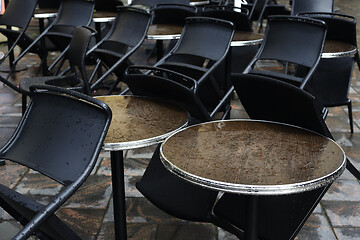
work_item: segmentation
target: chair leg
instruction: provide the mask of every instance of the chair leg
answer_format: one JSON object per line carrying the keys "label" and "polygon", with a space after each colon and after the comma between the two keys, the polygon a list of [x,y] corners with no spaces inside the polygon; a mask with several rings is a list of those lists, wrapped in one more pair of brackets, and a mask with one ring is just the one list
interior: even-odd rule
{"label": "chair leg", "polygon": [[26,94],[22,94],[22,112],[23,116],[26,110],[27,104],[27,95]]}
{"label": "chair leg", "polygon": [[350,99],[348,103],[347,102],[348,110],[349,120],[351,133],[353,133],[353,123],[352,108],[352,103]]}
{"label": "chair leg", "polygon": [[347,159],[346,168],[356,179],[357,177],[357,180],[360,180],[360,173],[350,161],[351,160]]}

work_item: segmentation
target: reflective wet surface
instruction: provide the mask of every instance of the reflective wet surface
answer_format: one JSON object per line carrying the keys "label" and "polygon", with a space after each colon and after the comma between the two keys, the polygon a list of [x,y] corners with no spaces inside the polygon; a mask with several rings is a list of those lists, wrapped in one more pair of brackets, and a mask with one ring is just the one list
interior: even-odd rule
{"label": "reflective wet surface", "polygon": [[[327,178],[333,175],[338,176],[343,172],[345,161],[343,150],[331,140],[303,129],[268,122],[248,121],[223,121],[203,124],[187,128],[170,137],[162,146],[162,156],[164,161],[169,163],[169,169],[190,179],[194,178],[202,185],[216,188],[217,182],[222,182],[224,191],[237,191],[241,193],[251,191],[257,192],[256,194],[264,194],[262,185],[290,185],[288,190],[300,191],[321,186],[322,181],[328,183],[335,179]],[[273,190],[273,194],[284,193],[285,189]],[[252,185],[252,190],[248,190],[249,185]],[[304,186],[299,184],[307,182]]]}
{"label": "reflective wet surface", "polygon": [[[211,224],[200,223],[185,221],[174,218],[155,207],[137,191],[135,184],[143,174],[155,148],[153,146],[124,152],[125,162],[125,174],[128,233],[128,239],[139,240],[237,240],[233,235]],[[90,176],[78,192],[56,214],[83,239],[90,239],[103,240],[114,239],[110,157],[110,153],[105,151],[99,156],[98,163]],[[332,185],[303,227],[295,240],[355,240],[360,239],[360,184],[348,171],[344,172]],[[353,102],[354,126],[354,133],[350,135],[347,107],[330,108],[326,122],[337,143],[343,148],[347,155],[356,167],[360,168],[360,72],[355,64],[350,91],[350,97]],[[0,175],[1,183],[19,191],[44,203],[49,201],[60,189],[55,183],[47,181],[37,173],[18,165],[7,162],[5,166],[0,166]],[[10,138],[21,116],[21,95],[0,83],[0,140],[2,145]],[[155,57],[148,58],[154,46],[154,41],[145,40],[140,49],[130,58],[134,64],[151,65],[157,61]],[[19,80],[24,77],[34,76],[40,61],[37,56],[28,54],[19,64],[29,66],[26,71],[17,72],[10,80],[18,84]],[[19,226],[9,215],[0,208],[0,238],[9,239],[7,234],[17,230]],[[356,0],[335,0],[335,7],[339,8],[341,13],[353,15],[359,20],[360,16],[360,2]],[[247,114],[235,96],[232,100],[231,118],[247,118]],[[35,19],[30,28],[31,36],[36,36],[38,23]],[[28,184],[35,186],[36,192],[24,187]],[[0,46],[1,51],[6,52],[7,46],[3,42]],[[360,34],[360,24],[357,23],[358,41]],[[278,0],[278,2],[286,4],[290,1]],[[2,71],[1,76],[7,76]]]}
{"label": "reflective wet surface", "polygon": [[[105,149],[107,144],[127,143],[132,142],[138,142],[145,141],[152,138],[163,138],[162,135],[169,133],[186,125],[188,118],[188,113],[175,105],[152,99],[129,96],[102,96],[97,98],[107,104],[113,112],[112,120],[105,141]],[[154,141],[150,141],[148,145],[156,143],[156,139]]]}

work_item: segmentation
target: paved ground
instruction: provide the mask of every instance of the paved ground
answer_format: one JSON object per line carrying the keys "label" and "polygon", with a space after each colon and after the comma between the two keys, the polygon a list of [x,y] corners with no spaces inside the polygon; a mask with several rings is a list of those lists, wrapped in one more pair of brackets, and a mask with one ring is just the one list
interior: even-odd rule
{"label": "paved ground", "polygon": [[[189,240],[214,239],[236,239],[235,237],[210,224],[205,224],[182,221],[174,218],[162,212],[148,202],[134,187],[135,182],[139,180],[145,169],[155,147],[151,147],[125,152],[125,168],[128,238],[135,240],[152,240],[185,239]],[[84,239],[112,239],[114,234],[113,226],[111,181],[109,153],[104,151],[99,158],[98,164],[89,178],[77,193],[58,211],[57,215],[69,225]],[[329,240],[334,239],[360,239],[360,183],[346,171],[333,185],[308,220],[298,236],[298,240],[309,239]],[[355,124],[355,132],[350,135],[347,111],[345,107],[332,108],[326,121],[337,142],[342,146],[348,156],[356,166],[360,167],[360,71],[355,67],[350,95],[353,102],[353,109]],[[39,174],[24,167],[7,162],[5,166],[0,166],[0,175],[1,183],[11,187],[42,202],[46,202],[60,190],[61,186],[52,181],[46,180]],[[0,84],[0,142],[1,146],[11,136],[21,116],[21,97],[8,87]],[[0,208],[0,239],[9,239],[11,235],[19,226],[13,221],[9,215]],[[355,0],[336,0],[335,5],[340,8],[341,12],[353,15],[360,15],[360,3]],[[13,78],[14,82],[18,82],[22,77],[33,75],[39,60],[36,56],[28,56],[21,62],[29,66],[28,70],[19,72]],[[137,63],[144,63],[152,46],[153,42],[145,42],[143,47],[136,54],[133,59]],[[238,100],[234,99],[231,118],[247,117]],[[1,45],[0,50],[5,51],[4,45]],[[36,26],[35,22],[32,26]]]}

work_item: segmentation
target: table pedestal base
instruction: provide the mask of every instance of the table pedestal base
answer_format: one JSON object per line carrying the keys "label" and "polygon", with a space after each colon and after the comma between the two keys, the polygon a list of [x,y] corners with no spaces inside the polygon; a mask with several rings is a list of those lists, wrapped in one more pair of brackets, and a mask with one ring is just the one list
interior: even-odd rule
{"label": "table pedestal base", "polygon": [[111,167],[112,177],[113,199],[114,215],[115,235],[115,239],[119,240],[119,239],[123,240],[127,240],[126,216],[125,197],[124,174],[123,151],[111,151]]}
{"label": "table pedestal base", "polygon": [[246,221],[245,240],[257,240],[258,238],[258,197],[256,196],[249,196],[248,203],[247,201]]}

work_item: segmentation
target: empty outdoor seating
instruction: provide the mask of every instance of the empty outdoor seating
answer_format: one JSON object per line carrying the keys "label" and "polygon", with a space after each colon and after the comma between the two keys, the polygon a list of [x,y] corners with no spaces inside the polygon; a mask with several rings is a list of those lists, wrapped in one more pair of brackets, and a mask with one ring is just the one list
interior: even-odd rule
{"label": "empty outdoor seating", "polygon": [[[8,3],[6,10],[4,14],[0,16],[0,25],[4,26],[0,29],[0,33],[4,35],[7,39],[8,43],[8,51],[0,60],[2,64],[5,60],[9,60],[10,68],[14,69],[13,63],[14,59],[14,47],[19,46],[23,52],[32,42],[32,38],[28,36],[25,32],[27,29],[35,9],[38,0],[21,1],[23,0],[13,0]],[[44,57],[44,53],[39,47],[31,48],[31,52],[38,54],[40,58]],[[13,83],[1,78],[0,80],[12,88],[17,88]]]}
{"label": "empty outdoor seating", "polygon": [[334,10],[334,0],[315,0],[317,1],[309,0],[293,0],[292,3],[292,9],[291,13],[292,15],[296,15],[300,13],[319,12],[325,12],[332,13]]}
{"label": "empty outdoor seating", "polygon": [[188,5],[190,4],[190,0],[133,0],[130,5],[132,6],[139,5],[145,6],[151,8],[153,8],[157,6],[155,5],[164,4],[179,4]]}
{"label": "empty outdoor seating", "polygon": [[[236,31],[252,32],[253,31],[249,16],[249,9],[242,7],[241,8],[230,6],[221,5],[217,6],[208,6],[203,8],[200,15],[207,17],[217,18],[230,21],[234,24],[235,30]],[[231,72],[243,72],[243,71],[255,55],[258,50],[259,45],[255,45],[244,46],[240,46],[236,47],[232,46],[231,51]]]}
{"label": "empty outdoor seating", "polygon": [[[267,26],[263,42],[259,50],[244,72],[245,73],[272,77],[295,85],[304,88],[314,72],[319,62],[325,41],[326,31],[326,26],[324,22],[319,20],[304,17],[284,16],[271,16],[268,20]],[[266,67],[260,66],[261,62],[272,63],[273,67]]]}
{"label": "empty outdoor seating", "polygon": [[[218,110],[221,109],[222,105],[225,105],[228,99],[224,98],[210,113],[205,107],[201,101],[198,94],[199,87],[197,81],[185,75],[169,70],[155,67],[137,66],[132,66],[128,68],[124,77],[124,81],[127,85],[133,95],[151,97],[160,99],[174,103],[187,111],[190,115],[191,119],[191,123],[203,122],[213,120]],[[223,115],[223,119],[227,116]],[[230,94],[226,96],[229,98]],[[142,73],[146,71],[146,74]]]}
{"label": "empty outdoor seating", "polygon": [[[198,82],[198,92],[201,100],[207,109],[213,109],[227,93],[230,87],[228,79],[229,69],[226,70],[221,78],[215,78],[214,73],[225,60],[228,60],[227,55],[234,32],[234,28],[231,22],[218,19],[201,17],[192,17],[187,19],[181,36],[176,45],[170,52],[157,62],[154,66],[168,69],[185,75],[192,78]],[[223,110],[229,113],[230,106]],[[224,65],[229,68],[229,63]]]}
{"label": "empty outdoor seating", "polygon": [[202,8],[201,13],[200,11],[201,16],[216,18],[227,20],[233,23],[236,31],[247,31],[252,32],[252,27],[249,18],[249,10],[246,8],[241,8],[232,6],[218,5],[208,6]]}
{"label": "empty outdoor seating", "polygon": [[153,15],[154,15],[152,23],[155,24],[171,24],[182,25],[182,27],[185,23],[185,18],[190,17],[196,16],[197,12],[197,8],[193,6],[181,4],[157,4],[156,7],[152,9]]}
{"label": "empty outdoor seating", "polygon": [[[307,90],[316,97],[319,102],[325,107],[333,107],[347,105],[348,110],[350,129],[353,134],[352,100],[348,98],[351,83],[354,64],[355,60],[360,70],[360,61],[358,51],[353,55],[343,56],[328,58],[322,58],[314,73],[312,78],[309,83]],[[307,14],[302,14],[302,15],[322,20],[327,24],[327,31],[326,40],[329,45],[341,43],[349,44],[349,46],[357,49],[356,28],[356,21],[355,17],[343,14],[329,13],[312,13]]]}
{"label": "empty outdoor seating", "polygon": [[133,53],[138,49],[144,40],[151,20],[151,15],[147,12],[140,9],[129,7],[119,7],[117,11],[117,15],[112,26],[112,27],[107,35],[89,51],[88,55],[95,55],[97,63],[93,73],[97,72],[99,67],[104,67],[108,70],[97,79],[92,82],[90,89],[94,90],[103,86],[104,80],[112,74],[115,74],[116,80],[112,82],[109,91],[110,94],[115,89],[122,78],[126,68],[132,64],[128,58]]}
{"label": "empty outdoor seating", "polygon": [[286,6],[276,3],[276,1],[266,0],[254,0],[249,4],[244,6],[250,9],[250,15],[249,17],[251,22],[256,22],[256,26],[258,27],[258,32],[261,32],[262,30],[263,25],[263,21],[272,15],[289,15],[291,11],[287,10]]}
{"label": "empty outdoor seating", "polygon": [[[236,74],[232,76],[233,84],[241,102],[249,116],[253,119],[265,120],[279,122],[293,125],[305,128],[311,130],[327,137],[332,138],[331,134],[324,121],[321,115],[321,107],[314,97],[305,91],[293,85],[271,78],[247,74]],[[312,191],[289,195],[273,196],[258,196],[259,228],[258,227],[259,239],[294,239],[297,234],[312,212],[328,189],[329,185]],[[239,229],[239,231],[245,228],[245,219],[241,214],[246,212],[246,203],[248,196],[225,193],[217,203],[214,209],[214,214],[221,218],[228,221]],[[359,179],[360,174],[348,160],[347,168]],[[242,233],[237,236],[241,237]]]}
{"label": "empty outdoor seating", "polygon": [[65,187],[48,203],[43,204],[0,183],[0,206],[24,227],[13,239],[28,239],[32,234],[42,239],[80,239],[73,230],[57,217],[55,213],[77,190],[90,174],[96,163],[111,120],[111,112],[107,105],[102,102],[82,94],[71,91],[50,86],[43,86],[39,87],[31,87],[31,101],[27,110],[20,122],[14,134],[0,151],[1,158],[26,166],[59,183]]}
{"label": "empty outdoor seating", "polygon": [[91,40],[95,36],[96,31],[89,27],[84,26],[80,27],[77,27],[74,33],[67,52],[67,58],[69,62],[70,69],[70,73],[65,75],[49,76],[33,77],[25,78],[21,79],[19,87],[22,94],[22,109],[24,114],[26,107],[27,97],[30,93],[30,86],[35,85],[51,85],[70,89],[82,92],[88,95],[91,95],[91,92],[87,75],[85,68],[85,59],[89,44]]}
{"label": "empty outdoor seating", "polygon": [[[52,23],[15,59],[14,64],[16,64],[26,53],[31,52],[31,49],[37,46],[43,50],[50,51],[59,51],[65,54],[64,51],[70,42],[74,31],[77,26],[85,26],[89,25],[92,19],[93,12],[94,8],[94,1],[78,0],[62,0],[56,17]],[[41,59],[41,63],[40,67],[42,67],[45,76],[47,72],[47,54]],[[63,56],[62,53],[58,59],[59,59]]]}

